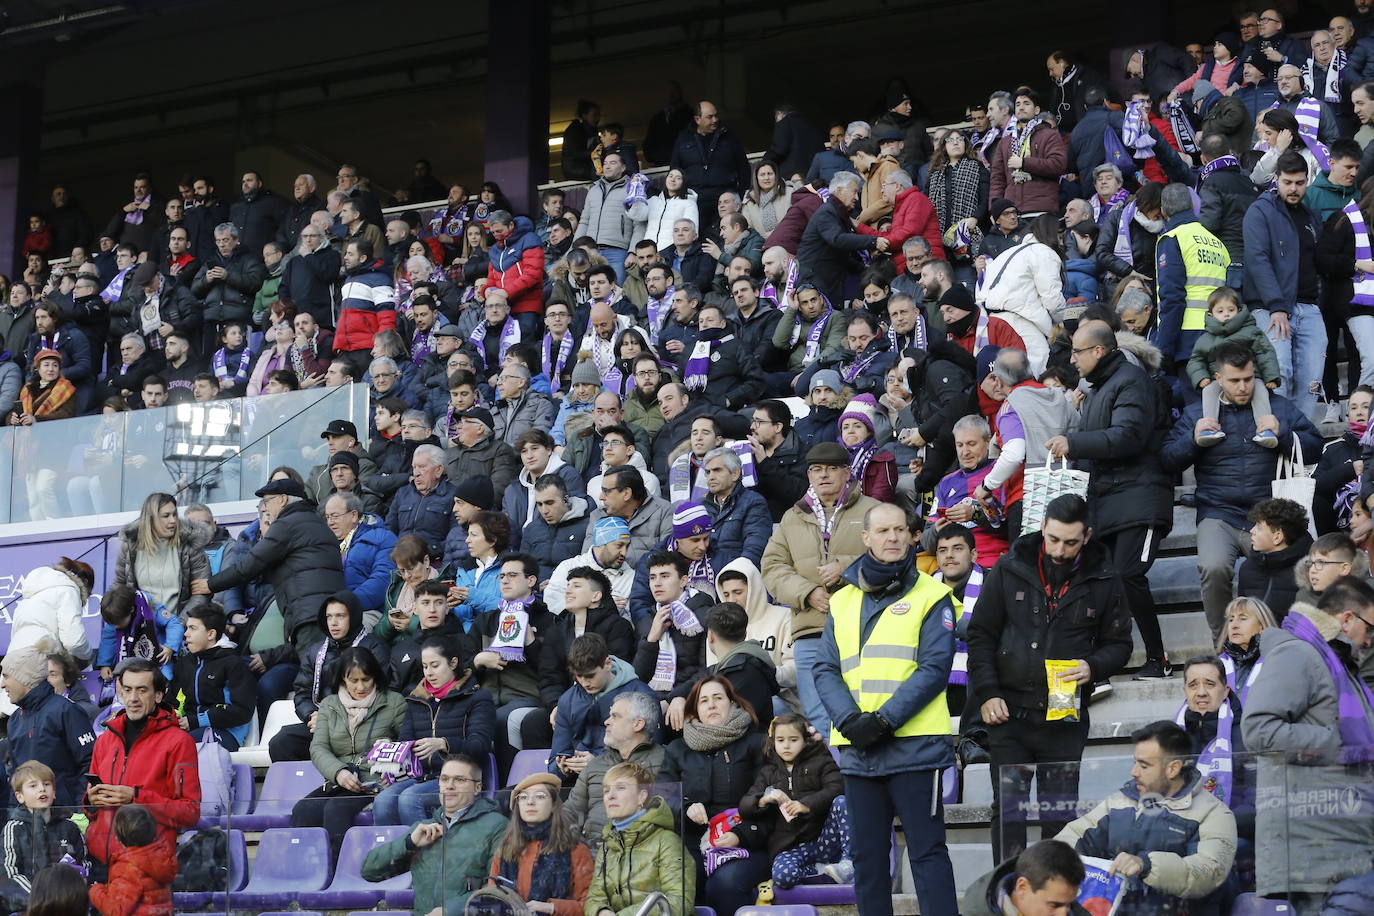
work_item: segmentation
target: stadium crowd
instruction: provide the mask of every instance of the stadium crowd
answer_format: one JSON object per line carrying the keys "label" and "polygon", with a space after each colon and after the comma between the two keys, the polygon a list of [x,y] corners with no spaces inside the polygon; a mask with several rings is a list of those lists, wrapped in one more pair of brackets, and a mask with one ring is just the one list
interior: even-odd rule
{"label": "stadium crowd", "polygon": [[[166,197],[143,172],[101,232],[62,185],[31,219],[22,278],[0,278],[0,416],[16,425],[357,382],[370,386],[368,428],[337,418],[319,431],[328,459],[304,472],[282,466],[261,481],[257,519],[234,536],[187,493],[152,493],[124,531],[95,646],[80,626],[95,575],[68,558],[25,576],[3,669],[13,801],[1,838],[7,911],[22,911],[45,865],[81,864],[101,913],[169,912],[176,837],[199,821],[204,745],[238,749],[276,701],[289,700],[297,719],[270,740],[272,760],[311,760],[322,783],[291,810],[293,827],[324,827],[336,854],[359,813],[413,830],[366,856],[369,881],[412,872],[417,916],[460,911],[470,892],[500,878],[541,914],[629,914],[657,889],[678,916],[700,901],[722,915],[808,880],[852,884],[861,914],[892,913],[889,824],[899,819],[922,913],[1066,913],[1094,856],[1127,881],[1123,913],[1227,914],[1243,892],[1284,899],[1301,915],[1374,907],[1374,821],[1364,812],[1304,820],[1265,796],[1355,786],[1367,798],[1374,750],[1369,419],[1374,382],[1374,9],[1360,1],[1300,41],[1274,9],[1245,13],[1191,53],[1161,44],[1127,54],[1123,86],[1058,50],[1046,56],[1049,91],[1017,86],[968,107],[969,127],[931,128],[918,100],[894,79],[881,112],[820,129],[778,104],[772,145],[754,162],[709,100],[668,106],[638,148],[588,100],[563,135],[563,174],[589,183],[578,210],[557,188],[540,193],[538,213],[516,215],[496,184],[444,186],[419,159],[408,187],[382,201],[354,166],[340,165],[332,190],[300,174],[288,200],[245,171],[237,197],[192,174]],[[1129,665],[1134,624],[1146,649],[1135,679],[1182,677],[1178,715],[1133,734],[1134,764],[1122,788],[1086,812],[1074,807],[1093,700]],[[1175,484],[1191,468],[1203,605],[1216,653],[1170,660],[1147,576],[1174,519]],[[990,871],[959,904],[945,838],[941,772],[986,761],[995,772]],[[90,476],[34,495],[40,518],[108,511]],[[506,815],[486,783],[533,749],[547,750],[546,768],[517,782]],[[1270,488],[1290,459],[1316,466],[1312,490]],[[1023,809],[1034,777],[1042,801],[1041,842],[1029,843]],[[91,698],[79,681],[89,665],[107,689]],[[444,198],[433,212],[394,207]],[[1344,426],[1328,445],[1317,424]]]}

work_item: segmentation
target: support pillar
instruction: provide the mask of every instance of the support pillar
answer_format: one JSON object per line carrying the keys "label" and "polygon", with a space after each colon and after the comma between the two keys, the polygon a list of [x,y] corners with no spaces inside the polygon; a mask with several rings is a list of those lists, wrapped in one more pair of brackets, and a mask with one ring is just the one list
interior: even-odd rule
{"label": "support pillar", "polygon": [[548,0],[526,0],[516,3],[505,0],[488,0],[488,32],[491,51],[488,60],[486,103],[486,135],[484,179],[497,182],[518,212],[533,213],[537,205],[536,186],[548,179],[549,146],[550,13]]}
{"label": "support pillar", "polygon": [[[28,217],[36,199],[39,155],[42,125],[42,86],[27,84],[13,84],[0,89],[0,97],[7,98],[6,129],[0,132],[0,271],[15,279],[22,272],[23,262],[22,242],[28,230]],[[62,257],[70,252],[57,252],[55,256]]]}

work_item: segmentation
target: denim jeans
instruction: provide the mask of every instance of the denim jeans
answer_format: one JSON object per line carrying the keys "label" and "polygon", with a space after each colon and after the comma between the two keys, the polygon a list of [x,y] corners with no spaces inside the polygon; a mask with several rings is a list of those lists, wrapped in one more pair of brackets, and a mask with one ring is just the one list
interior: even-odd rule
{"label": "denim jeans", "polygon": [[1311,418],[1317,402],[1317,395],[1324,368],[1327,340],[1324,318],[1317,306],[1309,303],[1295,303],[1289,314],[1289,338],[1279,340],[1275,330],[1269,327],[1270,311],[1256,308],[1253,313],[1256,323],[1266,331],[1278,357],[1282,381],[1277,393],[1289,398],[1304,416]]}
{"label": "denim jeans", "polygon": [[379,826],[406,825],[412,824],[426,817],[438,803],[438,780],[419,781],[407,779],[389,786],[375,797],[372,810],[375,824]]}
{"label": "denim jeans", "polygon": [[1374,385],[1374,316],[1362,314],[1351,317],[1347,323],[1348,332],[1353,338],[1360,356],[1360,366],[1359,385]]}
{"label": "denim jeans", "polygon": [[628,253],[626,249],[606,246],[598,246],[599,253],[606,258],[607,262],[616,272],[617,283],[623,284],[625,279],[625,263]]}
{"label": "denim jeans", "polygon": [[797,676],[797,690],[803,712],[816,730],[824,740],[828,741],[831,724],[829,716],[814,684],[813,675],[814,666],[819,655],[820,637],[797,639],[794,644],[794,654]]}

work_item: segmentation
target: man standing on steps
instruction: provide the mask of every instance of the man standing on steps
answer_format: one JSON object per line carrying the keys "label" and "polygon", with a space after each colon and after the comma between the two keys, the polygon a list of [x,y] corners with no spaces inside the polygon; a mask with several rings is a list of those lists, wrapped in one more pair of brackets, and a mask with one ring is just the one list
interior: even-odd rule
{"label": "man standing on steps", "polygon": [[[994,798],[991,828],[995,864],[1018,855],[1026,846],[1026,813],[1034,764],[1052,764],[1038,778],[1038,799],[1043,811],[1072,811],[1078,788],[1078,765],[1089,731],[1085,689],[1093,682],[1105,681],[1125,665],[1131,653],[1131,620],[1121,579],[1112,567],[1109,550],[1093,539],[1085,500],[1069,493],[1049,502],[1041,531],[1021,536],[984,579],[968,630],[970,699],[979,705],[988,730]],[[1041,835],[1054,835],[1070,818],[1041,816]],[[1047,679],[1054,674],[1065,688],[1050,695]]]}
{"label": "man standing on steps", "polygon": [[1048,441],[1047,450],[1056,458],[1069,457],[1079,467],[1090,471],[1088,497],[1093,531],[1099,543],[1109,550],[1113,567],[1120,574],[1132,616],[1141,632],[1147,659],[1135,679],[1168,678],[1170,669],[1147,575],[1161,541],[1172,525],[1172,482],[1159,465],[1158,452],[1168,428],[1169,411],[1152,379],[1141,369],[1126,360],[1110,327],[1103,321],[1081,322],[1072,339],[1072,361],[1091,388],[1081,407],[1078,429]]}
{"label": "man standing on steps", "polygon": [[828,742],[839,749],[851,822],[851,849],[858,909],[865,916],[892,916],[889,833],[895,814],[901,821],[921,913],[950,914],[958,912],[953,871],[945,841],[940,771],[954,763],[945,691],[955,652],[953,599],[949,587],[916,569],[913,533],[904,510],[895,504],[879,503],[865,512],[862,537],[866,551],[842,572],[843,586],[833,594],[814,667],[815,687],[833,723]]}

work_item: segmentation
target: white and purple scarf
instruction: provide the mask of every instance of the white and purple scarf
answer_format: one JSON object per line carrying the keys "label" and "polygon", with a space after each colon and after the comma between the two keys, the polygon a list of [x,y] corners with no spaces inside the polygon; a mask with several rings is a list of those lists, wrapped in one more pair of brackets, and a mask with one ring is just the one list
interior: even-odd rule
{"label": "white and purple scarf", "polygon": [[1219,157],[1208,162],[1203,165],[1199,173],[1199,179],[1198,183],[1199,187],[1211,174],[1221,169],[1233,166],[1238,167],[1240,166],[1239,160],[1233,155],[1228,154]]}
{"label": "white and purple scarf", "polygon": [[126,281],[133,268],[132,266],[119,271],[99,296],[108,304],[111,304],[120,298]]}
{"label": "white and purple scarf", "polygon": [[227,364],[227,348],[219,348],[212,357],[213,370],[217,379],[231,378],[237,383],[247,382],[250,374],[250,365],[253,354],[250,348],[246,344],[239,358],[237,368],[231,372]]}
{"label": "white and purple scarf", "polygon": [[[1347,60],[1345,51],[1337,49],[1325,72],[1321,97],[1325,102],[1338,103],[1342,102],[1341,85],[1341,75]],[[1302,68],[1302,78],[1305,89],[1309,94],[1316,95],[1315,72],[1318,66],[1313,58],[1308,58]]]}
{"label": "white and purple scarf", "polygon": [[715,354],[716,346],[723,340],[734,335],[729,335],[725,338],[711,339],[699,339],[695,342],[685,365],[683,375],[683,383],[689,391],[698,391],[706,388],[711,363]]}
{"label": "white and purple scarf", "polygon": [[463,203],[455,208],[451,206],[437,211],[431,219],[428,225],[432,236],[447,235],[457,238],[463,236],[464,224],[469,220],[469,204]]}
{"label": "white and purple scarf", "polygon": [[525,662],[525,651],[526,637],[529,626],[529,617],[528,608],[535,600],[533,594],[523,599],[500,601],[496,632],[493,637],[489,649],[508,662]]}
{"label": "white and purple scarf", "polygon": [[[1354,235],[1355,261],[1368,260],[1372,258],[1370,238],[1363,212],[1359,209],[1358,201],[1352,200],[1346,204],[1343,210],[1350,222]],[[1374,307],[1374,276],[1355,268],[1353,276],[1354,293],[1351,304]]]}
{"label": "white and purple scarf", "polygon": [[[318,704],[322,699],[320,692],[320,682],[330,646],[335,640],[327,636],[320,644],[315,655],[312,678],[312,687],[311,696]],[[361,628],[348,647],[356,647],[368,633],[367,628]]]}
{"label": "white and purple scarf", "polygon": [[[813,323],[807,335],[803,357],[803,366],[808,366],[820,356],[822,344],[827,326],[833,315],[833,309],[823,293],[821,295],[826,307],[824,312]],[[799,308],[794,315],[794,324],[789,339],[789,351],[795,346],[800,338],[802,316]]]}
{"label": "white and purple scarf", "polygon": [[144,220],[144,210],[140,205],[147,201],[147,198],[140,199],[136,198],[131,202],[136,205],[134,210],[125,213],[123,222],[129,225],[141,225]]}
{"label": "white and purple scarf", "polygon": [[1005,126],[999,129],[992,125],[975,143],[978,157],[984,165],[990,167],[987,157],[987,152],[995,141],[1000,138],[1013,136],[1015,120],[1010,118]]}
{"label": "white and purple scarf", "polygon": [[1150,133],[1150,126],[1147,113],[1147,101],[1137,100],[1129,103],[1123,117],[1121,136],[1122,142],[1136,160],[1153,159],[1155,142]]}
{"label": "white and purple scarf", "polygon": [[657,347],[659,335],[671,311],[671,301],[675,291],[675,286],[669,285],[661,297],[656,298],[652,297],[647,298],[648,333],[650,346]]}
{"label": "white and purple scarf", "polygon": [[1134,267],[1130,230],[1137,210],[1135,202],[1130,200],[1122,209],[1119,216],[1119,222],[1117,234],[1114,242],[1113,255]]}
{"label": "white and purple scarf", "polygon": [[846,367],[842,366],[840,370],[841,377],[845,383],[851,383],[863,373],[879,356],[883,352],[878,348],[870,345],[871,349],[864,353],[856,355],[852,362]]}
{"label": "white and purple scarf", "polygon": [[549,332],[544,335],[542,346],[542,372],[548,378],[552,392],[559,392],[563,386],[561,381],[563,370],[572,352],[573,342],[573,336],[568,329],[559,343],[558,350],[555,356],[552,349],[552,336]]}
{"label": "white and purple scarf", "polygon": [[[1118,189],[1108,200],[1105,205],[1108,213],[1120,207],[1131,197],[1124,187]],[[1095,193],[1090,199],[1090,204],[1095,222],[1101,220],[1104,205],[1099,196]]]}
{"label": "white and purple scarf", "polygon": [[[1203,780],[1204,788],[1226,804],[1230,804],[1233,786],[1232,731],[1235,719],[1228,696],[1222,702],[1218,710],[1216,735],[1202,750],[1198,756],[1195,765]],[[1186,701],[1176,714],[1175,723],[1184,728],[1188,709]]]}
{"label": "white and purple scarf", "polygon": [[823,562],[829,560],[829,546],[837,517],[852,490],[858,484],[852,479],[844,484],[834,506],[827,516],[822,502],[813,487],[809,487],[802,500],[812,512],[817,521],[821,535],[821,557]]}
{"label": "white and purple scarf", "polygon": [[[918,310],[916,314],[916,322],[911,333],[911,346],[924,351],[928,349],[928,334],[925,316]],[[893,352],[900,354],[905,348],[900,343],[897,332],[889,325],[887,335]]]}
{"label": "white and purple scarf", "polygon": [[647,198],[648,179],[646,175],[637,172],[627,179],[625,189],[624,208],[628,211],[636,204],[645,202]]}
{"label": "white and purple scarf", "polygon": [[675,645],[671,635],[671,630],[676,629],[685,636],[696,636],[702,632],[702,626],[696,615],[684,601],[695,591],[689,588],[680,598],[667,605],[670,617],[669,626],[662,635],[658,644],[658,656],[656,661],[654,674],[648,685],[653,691],[664,692],[670,690],[676,685],[677,661]]}
{"label": "white and purple scarf", "polygon": [[[510,346],[521,341],[521,333],[519,324],[513,316],[508,316],[501,330],[498,348],[498,362],[504,362],[505,358]],[[484,319],[479,321],[469,336],[469,342],[475,346],[481,358],[485,362],[485,341],[488,331],[488,323]],[[486,367],[492,369],[497,367]]]}
{"label": "white and purple scarf", "polygon": [[789,258],[788,266],[785,273],[784,286],[780,296],[775,284],[771,280],[767,280],[761,288],[759,294],[760,298],[767,298],[781,306],[786,306],[789,302],[797,282],[799,269],[797,259]]}
{"label": "white and purple scarf", "polygon": [[1195,132],[1185,109],[1182,99],[1176,99],[1168,105],[1166,111],[1171,128],[1183,152],[1194,156],[1199,153]]}
{"label": "white and purple scarf", "polygon": [[851,479],[862,485],[866,469],[878,449],[875,439],[871,436],[864,441],[854,446],[843,443],[842,439],[837,439],[844,447],[850,456],[850,475]]}
{"label": "white and purple scarf", "polygon": [[1298,101],[1293,113],[1299,125],[1299,131],[1307,147],[1312,153],[1321,171],[1329,171],[1330,167],[1329,152],[1328,148],[1318,140],[1318,135],[1322,103],[1312,97],[1304,97]]}
{"label": "white and purple scarf", "polygon": [[435,351],[437,344],[435,333],[437,326],[431,328],[429,332],[422,331],[417,328],[412,338],[411,345],[411,359],[414,365],[418,366],[422,365],[426,357]]}
{"label": "white and purple scarf", "polygon": [[[985,570],[975,562],[971,569],[969,577],[965,585],[959,616],[961,620],[972,615],[983,583]],[[966,686],[968,682],[967,664],[968,660],[968,649],[965,641],[956,639],[956,651],[949,679],[950,684]],[[944,582],[943,572],[936,571],[932,577],[937,581]]]}
{"label": "white and purple scarf", "polygon": [[364,759],[373,774],[377,775],[382,785],[391,785],[407,778],[418,779],[423,775],[423,765],[414,749],[414,741],[400,741],[378,740],[368,752]]}
{"label": "white and purple scarf", "polygon": [[1365,712],[1374,706],[1374,696],[1360,678],[1351,675],[1313,623],[1300,613],[1289,613],[1282,622],[1281,628],[1312,646],[1321,657],[1331,677],[1338,696],[1338,726],[1341,739],[1341,762],[1348,764],[1374,760],[1374,731]]}

